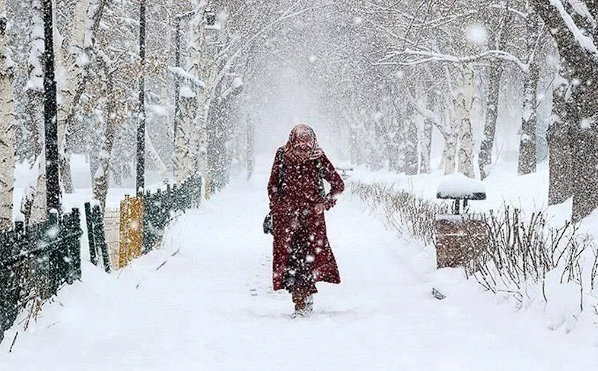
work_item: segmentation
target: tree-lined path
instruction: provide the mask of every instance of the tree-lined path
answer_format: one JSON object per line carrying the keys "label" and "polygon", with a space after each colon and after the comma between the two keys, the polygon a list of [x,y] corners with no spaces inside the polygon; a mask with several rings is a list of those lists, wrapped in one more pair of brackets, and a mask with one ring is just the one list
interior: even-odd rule
{"label": "tree-lined path", "polygon": [[[263,165],[253,182],[237,181],[198,210],[189,211],[174,223],[165,237],[165,247],[135,261],[122,271],[109,275],[85,262],[83,281],[63,289],[53,303],[45,306],[38,321],[30,324],[28,331],[20,333],[11,353],[7,353],[14,335],[14,330],[0,346],[0,368],[8,370],[261,370],[536,370],[591,370],[598,366],[594,348],[560,332],[548,332],[540,321],[521,313],[515,313],[511,305],[497,305],[493,295],[482,293],[474,283],[464,282],[458,272],[434,273],[434,256],[416,243],[407,243],[388,230],[354,198],[346,193],[327,217],[331,242],[339,264],[343,281],[339,286],[320,284],[312,317],[291,319],[292,305],[288,293],[271,291],[271,236],[262,233],[260,224],[267,204],[264,186],[267,172]],[[430,295],[431,282],[441,279],[452,294],[440,302]]]}

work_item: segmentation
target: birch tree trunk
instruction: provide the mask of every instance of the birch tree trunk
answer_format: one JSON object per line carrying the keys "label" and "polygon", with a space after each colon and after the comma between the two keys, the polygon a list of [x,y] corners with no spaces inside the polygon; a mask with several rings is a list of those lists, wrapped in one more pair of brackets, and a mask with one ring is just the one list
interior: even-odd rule
{"label": "birch tree trunk", "polygon": [[105,114],[106,126],[105,132],[102,137],[103,141],[100,147],[100,152],[98,158],[98,167],[92,179],[93,185],[93,190],[94,198],[100,202],[102,213],[105,213],[106,200],[109,187],[110,171],[110,161],[116,133],[118,115],[115,114],[115,103],[114,80],[113,71],[109,71],[109,66],[102,62],[106,81],[105,93],[106,99],[106,110]]}
{"label": "birch tree trunk", "polygon": [[536,139],[537,117],[536,109],[537,105],[537,89],[539,77],[539,68],[535,54],[539,35],[537,14],[530,9],[526,18],[527,36],[526,42],[527,46],[529,72],[524,81],[523,93],[524,99],[520,142],[519,151],[518,174],[523,175],[531,173],[536,171]]}
{"label": "birch tree trunk", "polygon": [[[81,39],[81,32],[83,35],[83,40],[80,45],[80,52],[73,56],[74,60],[78,68],[73,73],[67,80],[66,87],[63,97],[64,101],[62,105],[66,111],[61,114],[64,116],[64,133],[68,133],[69,129],[74,121],[78,112],[83,94],[91,77],[91,71],[92,62],[95,58],[95,51],[96,35],[98,31],[107,1],[108,0],[91,0],[82,2],[87,4],[87,12],[85,17],[85,21],[75,20],[71,38],[76,50],[77,40]],[[75,9],[75,17],[81,17],[81,13],[84,11],[80,2]],[[60,122],[61,115],[59,110],[58,117]],[[61,137],[58,142],[62,142]],[[83,25],[83,31],[80,30]]]}
{"label": "birch tree trunk", "polygon": [[444,66],[445,77],[448,88],[449,94],[446,94],[446,97],[444,101],[442,133],[445,142],[444,145],[442,159],[442,165],[444,168],[445,175],[451,174],[456,171],[456,154],[458,141],[457,136],[457,127],[456,122],[458,122],[456,107],[456,99],[457,93],[454,88],[452,78],[448,66]]}
{"label": "birch tree trunk", "polygon": [[47,217],[47,198],[46,175],[45,154],[43,150],[41,154],[38,158],[38,162],[34,165],[38,168],[37,176],[32,205],[30,211],[29,224],[45,221]]}
{"label": "birch tree trunk", "polygon": [[5,0],[0,0],[0,233],[12,229],[13,198],[14,182],[15,152],[14,147],[14,129],[12,89],[12,68],[10,58],[7,47],[7,40],[6,29],[7,21]]}
{"label": "birch tree trunk", "polygon": [[193,131],[193,125],[197,109],[197,95],[192,93],[191,89],[185,87],[181,89],[180,100],[180,105],[178,123],[175,135],[175,156],[174,161],[175,177],[176,183],[183,183],[191,173],[191,159],[192,155],[191,146],[191,138],[194,136]]}
{"label": "birch tree trunk", "polygon": [[459,154],[458,155],[458,170],[468,177],[475,178],[475,174],[473,165],[474,155],[473,131],[471,123],[471,113],[474,102],[474,94],[475,90],[474,83],[474,76],[473,69],[466,65],[462,70],[463,77],[462,88],[457,98],[455,106],[456,118],[456,123],[458,127]]}
{"label": "birch tree trunk", "polygon": [[[426,174],[431,172],[431,156],[432,136],[432,132],[434,123],[434,119],[430,117],[424,117],[423,129],[421,139],[421,147],[420,152],[421,156],[420,161],[420,173]],[[432,112],[435,112],[436,96],[436,92],[432,91],[428,95],[427,105],[429,110]]]}
{"label": "birch tree trunk", "polygon": [[457,142],[458,142],[456,133],[451,130],[446,132],[444,136],[445,140],[445,148],[444,152],[445,166],[445,175],[456,173]]}
{"label": "birch tree trunk", "polygon": [[194,156],[192,156],[192,174],[198,174],[203,176],[207,176],[208,164],[207,152],[208,148],[208,136],[207,129],[209,106],[211,100],[208,91],[209,85],[207,85],[206,90],[199,94],[197,113],[194,125],[194,141],[191,143]]}
{"label": "birch tree trunk", "polygon": [[35,148],[35,156],[36,160],[33,167],[36,171],[35,184],[30,185],[21,202],[21,210],[27,224],[43,222],[47,218],[46,211],[47,197],[46,186],[46,176],[44,125],[44,117],[43,74],[42,57],[44,50],[43,16],[40,0],[33,0],[31,4],[30,37],[30,51],[28,61],[28,80],[25,88],[27,100],[27,125],[31,130]]}
{"label": "birch tree trunk", "polygon": [[208,164],[207,157],[207,123],[211,98],[210,94],[214,88],[211,75],[206,30],[206,21],[204,15],[205,1],[196,1],[195,15],[190,23],[191,31],[191,43],[189,51],[193,61],[189,72],[205,82],[205,87],[202,91],[197,93],[197,107],[195,117],[191,131],[190,151],[191,157],[191,175],[195,171],[203,176],[207,175]]}
{"label": "birch tree trunk", "polygon": [[[86,12],[90,1],[67,0],[60,8],[60,17],[56,17],[55,27],[56,31],[55,35],[56,65],[58,76],[65,77],[58,79],[58,110],[57,114],[58,126],[58,142],[60,157],[60,165],[61,179],[65,193],[73,193],[73,187],[70,163],[70,154],[67,147],[67,119],[70,106],[73,100],[75,85],[77,81],[76,62],[77,55],[72,53],[72,50],[82,50],[84,41],[85,25],[87,19]],[[54,12],[58,10],[55,5]]]}

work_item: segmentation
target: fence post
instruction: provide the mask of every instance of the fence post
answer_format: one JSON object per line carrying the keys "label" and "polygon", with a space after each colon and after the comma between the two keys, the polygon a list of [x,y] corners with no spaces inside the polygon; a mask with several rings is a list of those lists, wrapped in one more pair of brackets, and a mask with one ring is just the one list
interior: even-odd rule
{"label": "fence post", "polygon": [[97,246],[101,251],[104,265],[104,268],[107,273],[111,272],[109,255],[107,246],[105,238],[105,231],[101,211],[99,205],[94,205],[92,215],[94,220],[93,223],[93,232],[95,241]]}
{"label": "fence post", "polygon": [[144,195],[133,197],[126,196],[125,200],[121,201],[120,214],[120,237],[119,260],[120,269],[128,264],[134,259],[138,257],[142,254],[144,233]]}
{"label": "fence post", "polygon": [[69,231],[71,237],[69,245],[69,254],[71,258],[72,276],[72,280],[81,279],[82,275],[81,268],[81,248],[80,237],[82,234],[80,227],[80,216],[78,208],[73,208],[69,220],[70,220]]}
{"label": "fence post", "polygon": [[0,343],[2,340],[4,331],[11,327],[13,319],[11,315],[13,311],[13,305],[11,285],[15,278],[13,274],[11,274],[11,268],[8,261],[11,257],[12,248],[12,243],[9,237],[8,233],[0,233],[0,280],[3,284],[0,284]]}
{"label": "fence post", "polygon": [[61,216],[60,226],[61,225],[59,241],[57,241],[59,254],[58,258],[62,266],[61,265],[59,284],[64,280],[69,285],[74,282],[74,258],[71,247],[72,239],[71,231],[72,227],[71,214],[66,214]]}
{"label": "fence post", "polygon": [[96,247],[93,229],[93,217],[91,209],[91,205],[89,201],[84,204],[85,208],[86,222],[87,228],[87,232],[89,248],[91,262],[95,265],[98,265],[97,247]]}

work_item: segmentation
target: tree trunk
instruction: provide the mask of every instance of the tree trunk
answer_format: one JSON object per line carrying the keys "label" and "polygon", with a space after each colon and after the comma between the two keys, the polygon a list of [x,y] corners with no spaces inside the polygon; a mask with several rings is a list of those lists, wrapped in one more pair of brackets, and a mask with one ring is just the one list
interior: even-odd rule
{"label": "tree trunk", "polygon": [[444,151],[445,165],[445,175],[456,173],[457,142],[457,137],[455,133],[446,133],[445,138],[445,147]]}
{"label": "tree trunk", "polygon": [[474,166],[473,149],[474,144],[473,141],[473,130],[471,122],[468,116],[461,121],[459,141],[460,142],[458,158],[459,158],[459,171],[468,177],[475,178]]}
{"label": "tree trunk", "polygon": [[26,215],[26,220],[28,220],[28,224],[39,223],[47,219],[47,211],[46,206],[47,202],[46,173],[45,156],[42,151],[42,155],[38,158],[38,162],[34,166],[38,168],[37,175],[32,204],[31,206],[29,219]]}
{"label": "tree trunk", "polygon": [[[68,25],[69,35],[62,47],[67,49],[62,51],[64,65],[74,68],[77,57],[87,62],[79,67],[80,71],[66,70],[66,85],[61,88],[61,98],[58,113],[58,132],[61,157],[59,162],[63,186],[66,193],[72,193],[73,189],[70,161],[70,155],[67,148],[68,134],[78,112],[82,96],[91,77],[90,72],[95,52],[95,41],[107,0],[90,0],[86,1],[79,1],[72,10],[73,16],[72,24]],[[78,49],[81,51],[76,55],[70,54],[70,49]]]}
{"label": "tree trunk", "polygon": [[246,165],[247,176],[247,180],[250,180],[252,176],[254,171],[255,161],[255,126],[254,117],[249,117],[247,121],[247,129],[246,136],[247,142]]}
{"label": "tree trunk", "polygon": [[206,177],[207,173],[208,165],[207,156],[207,146],[208,142],[207,129],[207,123],[212,92],[215,87],[212,83],[215,76],[213,71],[214,67],[209,60],[209,54],[206,31],[206,21],[204,15],[204,8],[205,4],[201,1],[196,1],[195,15],[190,23],[191,30],[191,41],[189,53],[193,56],[191,67],[189,71],[206,84],[203,90],[197,92],[197,109],[191,133],[191,167],[190,169],[191,175],[196,173]]}
{"label": "tree trunk", "polygon": [[455,106],[456,120],[458,131],[459,150],[458,157],[458,171],[471,178],[475,178],[473,163],[474,158],[473,153],[474,146],[473,139],[473,131],[470,116],[474,101],[474,74],[472,69],[465,65],[462,69],[463,79],[462,88],[457,97]]}
{"label": "tree trunk", "polygon": [[43,0],[42,3],[44,28],[44,115],[46,172],[47,190],[47,212],[61,213],[61,195],[60,184],[59,161],[57,118],[57,88],[55,71],[52,0]]}
{"label": "tree trunk", "polygon": [[6,29],[7,22],[5,0],[0,0],[0,232],[4,232],[12,229],[13,199],[15,157],[14,142],[15,140],[14,129],[12,90],[12,66],[10,66],[8,57]]}
{"label": "tree trunk", "polygon": [[191,145],[192,156],[191,157],[191,175],[198,174],[206,177],[208,168],[207,149],[208,142],[207,125],[208,117],[209,97],[206,91],[199,93],[197,113],[193,127],[193,133]]}
{"label": "tree trunk", "polygon": [[405,171],[406,175],[417,175],[418,171],[418,156],[417,145],[418,141],[417,132],[417,126],[415,120],[414,112],[410,112],[409,116],[407,116],[406,128],[405,145],[404,154],[405,152]]}
{"label": "tree trunk", "polygon": [[[60,13],[55,7],[54,11],[55,25],[54,29],[56,33],[54,40],[56,55],[56,68],[58,72],[66,77],[66,84],[59,84],[58,89],[59,96],[58,103],[58,111],[57,115],[58,123],[58,142],[60,157],[60,170],[62,183],[65,193],[73,193],[73,188],[70,164],[70,153],[68,153],[67,142],[66,118],[72,97],[74,78],[74,73],[70,67],[75,65],[75,59],[70,52],[75,46],[82,47],[83,40],[82,29],[84,29],[86,3],[82,1],[77,1],[69,0],[61,3]],[[56,41],[63,39],[60,44]],[[74,37],[80,37],[76,40]]]}
{"label": "tree trunk", "polygon": [[175,179],[177,183],[181,183],[185,181],[190,174],[191,162],[191,138],[193,135],[193,124],[197,110],[197,96],[187,87],[182,88],[180,98],[180,107],[177,120],[178,123],[175,135],[175,150],[174,167]]}
{"label": "tree trunk", "polygon": [[105,93],[106,99],[106,111],[105,116],[106,126],[104,135],[102,136],[103,141],[100,147],[97,170],[92,177],[94,198],[100,202],[102,213],[106,212],[105,211],[107,194],[109,189],[110,169],[110,161],[116,133],[117,124],[116,119],[117,116],[114,112],[115,107],[114,82],[112,74],[108,70],[108,66],[103,66],[106,77],[106,89]]}
{"label": "tree trunk", "polygon": [[30,49],[28,61],[28,79],[25,89],[26,108],[24,125],[31,131],[31,141],[30,145],[34,146],[34,156],[35,160],[32,168],[35,172],[34,183],[30,184],[23,194],[20,210],[24,217],[26,225],[45,221],[47,217],[46,208],[46,179],[45,175],[46,169],[45,159],[44,121],[43,71],[42,60],[44,42],[43,35],[43,16],[40,0],[35,0],[31,2],[30,23]]}
{"label": "tree trunk", "polygon": [[[529,0],[546,25],[550,29],[555,40],[561,57],[566,67],[566,76],[569,81],[577,81],[578,83],[570,85],[571,93],[567,106],[567,121],[570,125],[571,144],[573,149],[572,154],[572,186],[573,200],[572,221],[579,221],[598,207],[598,124],[596,120],[596,107],[598,107],[598,98],[595,87],[595,83],[598,72],[597,56],[587,48],[580,44],[576,35],[572,33],[555,5],[549,4],[539,0]],[[590,13],[596,22],[598,12],[594,3],[590,9]]]}
{"label": "tree trunk", "polygon": [[502,73],[502,60],[495,59],[490,62],[488,99],[486,119],[484,129],[484,135],[481,143],[478,161],[481,179],[485,179],[490,174],[490,166],[492,162],[492,152],[494,143],[498,114],[498,110],[500,87],[500,81]]}
{"label": "tree trunk", "polygon": [[529,71],[524,82],[523,92],[524,100],[519,153],[518,170],[518,174],[523,175],[536,172],[536,142],[537,114],[536,110],[537,104],[537,89],[539,77],[539,67],[537,63],[535,55],[538,38],[538,22],[536,14],[531,9],[528,13],[526,22],[527,30],[527,47]]}
{"label": "tree trunk", "polygon": [[456,170],[456,154],[458,141],[457,136],[457,127],[456,122],[460,120],[457,116],[456,103],[456,92],[453,86],[453,79],[447,65],[443,68],[445,76],[446,82],[449,92],[450,93],[445,95],[445,99],[443,101],[442,132],[444,143],[441,165],[444,169],[445,175],[454,173]]}
{"label": "tree trunk", "polygon": [[400,140],[399,131],[400,131],[399,118],[396,111],[393,106],[388,113],[386,118],[388,123],[387,144],[388,155],[389,163],[389,171],[398,172],[400,166],[399,163],[399,138]]}
{"label": "tree trunk", "polygon": [[566,80],[559,76],[556,77],[562,81],[553,92],[552,120],[547,132],[547,139],[549,147],[549,180],[548,203],[550,205],[562,203],[572,196],[572,176],[571,172],[572,150],[572,146],[570,141],[569,126],[566,112],[567,106],[566,98],[568,87]]}
{"label": "tree trunk", "polygon": [[[478,162],[481,180],[485,179],[489,175],[492,162],[492,153],[495,136],[500,94],[500,82],[503,70],[503,62],[499,59],[493,59],[490,61],[489,76],[489,83],[487,101],[487,110],[483,136],[478,157]],[[510,12],[507,8],[505,16],[501,20],[496,34],[493,34],[493,38],[490,44],[495,45],[497,50],[505,50],[507,35],[507,30],[511,17]]]}
{"label": "tree trunk", "polygon": [[586,127],[584,120],[595,120],[595,118],[589,118],[585,117],[578,125],[574,125],[572,132],[572,143],[574,143],[574,148],[572,162],[573,196],[572,221],[577,222],[589,215],[592,211],[598,207],[598,139],[596,126],[592,127]]}
{"label": "tree trunk", "polygon": [[136,194],[141,195],[145,192],[145,153],[146,120],[145,103],[145,80],[146,58],[146,0],[140,0],[139,25],[139,57],[140,61],[139,86],[139,108],[138,117],[139,121],[137,130],[137,134],[136,179]]}
{"label": "tree trunk", "polygon": [[[428,117],[424,117],[424,121],[422,134],[421,139],[421,148],[420,169],[420,173],[426,174],[431,172],[431,157],[432,135],[433,127],[434,123],[434,119]],[[428,95],[428,108],[431,112],[435,112],[435,106],[437,101],[436,92],[430,92]]]}

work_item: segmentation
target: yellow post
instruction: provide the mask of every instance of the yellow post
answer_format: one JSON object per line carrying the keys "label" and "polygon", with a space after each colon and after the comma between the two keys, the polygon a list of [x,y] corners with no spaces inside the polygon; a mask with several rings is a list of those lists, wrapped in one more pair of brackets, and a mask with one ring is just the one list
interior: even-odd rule
{"label": "yellow post", "polygon": [[121,202],[120,211],[120,235],[119,258],[119,268],[122,268],[141,255],[143,236],[143,197],[128,197]]}

